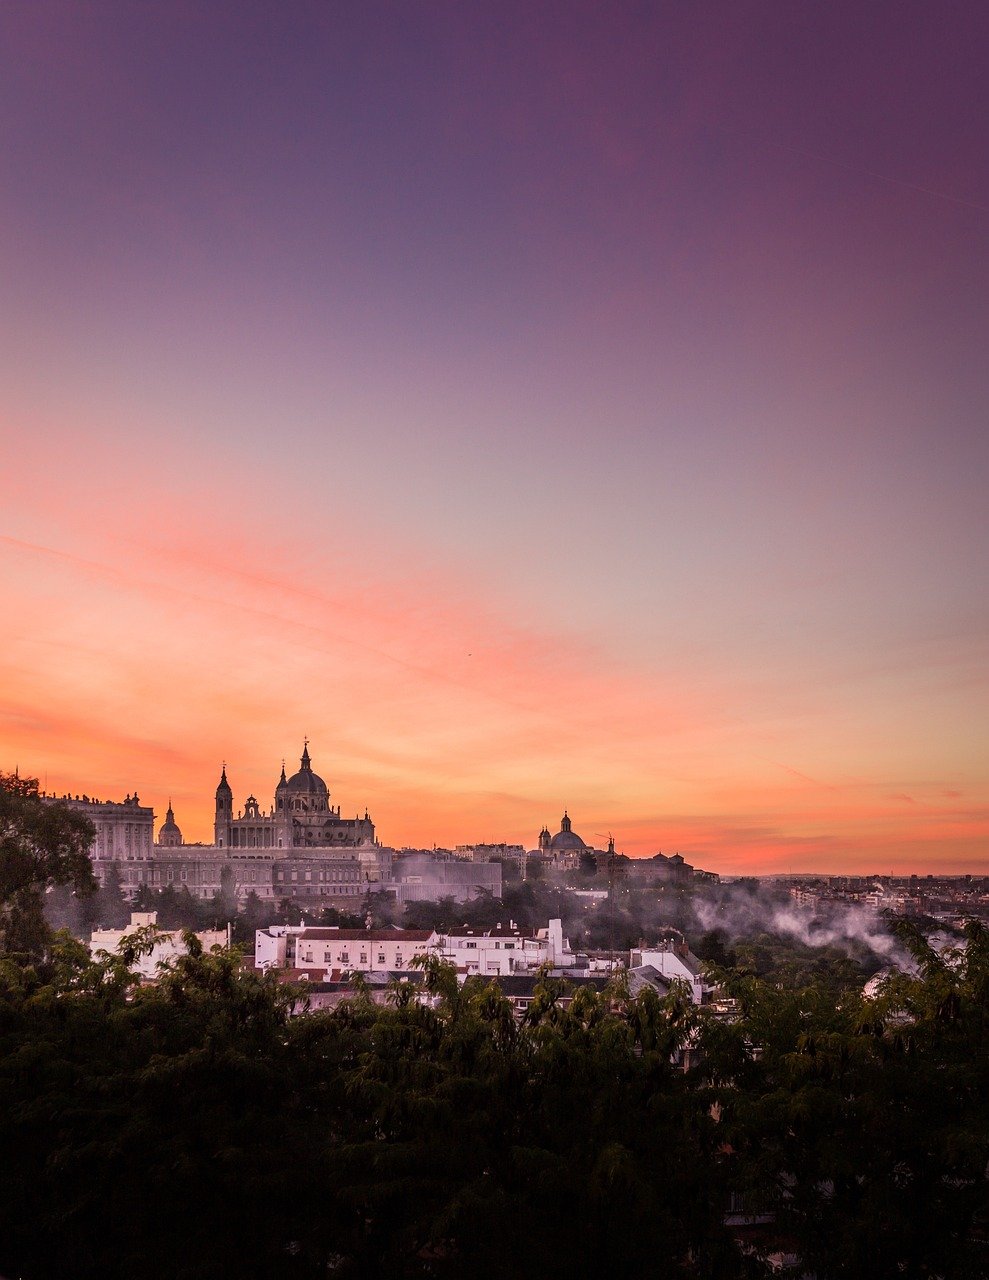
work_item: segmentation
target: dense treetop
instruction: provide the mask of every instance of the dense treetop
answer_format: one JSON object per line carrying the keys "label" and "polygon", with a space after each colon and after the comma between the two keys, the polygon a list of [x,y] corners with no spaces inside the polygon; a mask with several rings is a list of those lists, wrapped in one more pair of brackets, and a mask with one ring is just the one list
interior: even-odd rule
{"label": "dense treetop", "polygon": [[[772,982],[733,966],[718,974],[735,1007],[730,1017],[694,1006],[677,987],[664,1000],[647,990],[633,998],[619,978],[602,995],[546,977],[521,1023],[496,986],[476,977],[458,986],[454,972],[433,958],[425,963],[425,1004],[408,985],[397,985],[387,1006],[374,1005],[360,986],[336,1011],[291,1015],[303,994],[242,966],[235,950],[203,954],[196,943],[151,986],[137,986],[126,963],[148,937],[131,938],[120,955],[95,961],[68,933],[47,936],[33,953],[6,951],[0,972],[0,1274],[39,1280],[142,1275],[153,1280],[241,1280],[245,1276],[374,1278],[452,1277],[757,1277],[771,1274],[765,1255],[794,1260],[793,1275],[882,1279],[986,1276],[986,1171],[989,1147],[989,937],[975,922],[955,953],[939,954],[917,932],[902,931],[918,971],[892,979],[874,1001],[823,980]],[[42,857],[34,807],[4,809],[11,856]],[[55,859],[28,884],[63,876],[67,864]]]}

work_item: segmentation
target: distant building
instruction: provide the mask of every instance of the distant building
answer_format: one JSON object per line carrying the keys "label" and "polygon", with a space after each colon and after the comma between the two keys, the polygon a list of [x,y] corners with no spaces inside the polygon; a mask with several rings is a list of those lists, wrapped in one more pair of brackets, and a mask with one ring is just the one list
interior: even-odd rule
{"label": "distant building", "polygon": [[391,883],[392,850],[377,845],[370,816],[343,818],[339,806],[331,806],[326,782],[313,772],[306,742],[297,773],[286,779],[284,764],[270,811],[263,814],[254,796],[248,796],[243,810],[234,815],[233,798],[224,764],[215,796],[214,845],[187,845],[170,803],[154,844],[154,812],[141,804],[136,794],[121,802],[101,801],[85,796],[60,797],[90,818],[97,830],[90,854],[97,880],[105,887],[113,867],[125,896],[133,898],[141,888],[186,890],[198,899],[212,898],[224,887],[241,902],[253,893],[263,901],[295,900],[313,906],[356,906],[365,895]]}
{"label": "distant building", "polygon": [[563,869],[578,867],[581,855],[589,852],[589,847],[585,842],[572,828],[572,823],[565,809],[561,822],[560,830],[552,836],[546,826],[539,834],[538,852],[545,859],[550,860],[555,867]]}
{"label": "distant building", "polygon": [[[682,884],[691,881],[698,874],[693,866],[678,853],[669,856],[658,853],[651,858],[629,859],[623,869],[625,874],[632,880],[649,883],[672,884]],[[709,878],[711,873],[699,873]]]}
{"label": "distant building", "polygon": [[[287,778],[284,763],[269,806],[264,810],[252,794],[237,811],[225,763],[215,792],[213,845],[187,844],[170,802],[154,843],[154,812],[134,794],[121,802],[101,802],[86,796],[64,797],[93,820],[97,832],[91,851],[96,877],[105,886],[112,866],[125,896],[132,898],[143,888],[185,890],[198,899],[209,899],[222,890],[242,902],[252,893],[264,902],[291,901],[315,910],[328,906],[355,909],[367,894],[386,892],[399,904],[448,898],[464,902],[485,893],[500,899],[503,889],[503,864],[515,863],[525,879],[529,859],[557,870],[574,869],[589,859],[616,876],[638,871],[639,864],[615,854],[612,841],[606,851],[593,848],[574,830],[567,810],[554,836],[545,826],[531,855],[520,845],[491,843],[458,846],[455,851],[430,849],[396,851],[379,843],[369,813],[344,818],[339,804],[332,804],[328,785],[314,770],[306,740],[297,772]],[[678,881],[689,879],[695,872],[678,854],[669,859],[660,854],[651,861],[648,874]]]}
{"label": "distant building", "polygon": [[90,852],[97,878],[102,880],[105,863],[150,856],[152,851],[154,812],[150,806],[142,806],[136,793],[119,802],[98,800],[87,796],[44,796],[45,799],[63,801],[70,807],[88,817],[97,830]]}
{"label": "distant building", "polygon": [[465,862],[459,859],[439,860],[427,850],[414,853],[404,853],[393,862],[393,882],[387,887],[399,904],[417,901],[437,901],[445,897],[452,897],[457,901],[468,901],[486,892],[497,898],[502,897],[502,865],[498,862]]}
{"label": "distant building", "polygon": [[486,862],[496,860],[512,863],[521,870],[525,856],[525,850],[522,844],[498,843],[483,843],[463,845],[457,845],[453,851],[455,856],[462,859],[475,862]]}

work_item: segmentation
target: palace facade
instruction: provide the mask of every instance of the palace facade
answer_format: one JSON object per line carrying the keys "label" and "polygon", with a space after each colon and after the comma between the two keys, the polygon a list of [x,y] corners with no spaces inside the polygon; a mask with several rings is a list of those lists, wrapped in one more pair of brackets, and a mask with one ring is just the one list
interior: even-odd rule
{"label": "palace facade", "polygon": [[333,804],[325,781],[314,771],[306,742],[297,772],[288,778],[283,764],[271,805],[265,812],[252,794],[236,813],[225,763],[215,793],[214,844],[185,844],[170,801],[165,818],[153,843],[154,810],[141,804],[136,794],[120,802],[102,802],[86,796],[60,797],[89,816],[97,831],[90,853],[96,877],[103,887],[115,879],[126,897],[134,898],[142,888],[186,890],[196,898],[210,899],[223,889],[242,902],[252,893],[263,901],[293,900],[316,910],[329,906],[357,908],[367,893],[389,892],[401,902],[449,895],[464,901],[482,891],[501,896],[501,864],[450,865],[436,856],[417,859],[396,856],[395,851],[378,843],[370,815],[343,817],[340,806]]}

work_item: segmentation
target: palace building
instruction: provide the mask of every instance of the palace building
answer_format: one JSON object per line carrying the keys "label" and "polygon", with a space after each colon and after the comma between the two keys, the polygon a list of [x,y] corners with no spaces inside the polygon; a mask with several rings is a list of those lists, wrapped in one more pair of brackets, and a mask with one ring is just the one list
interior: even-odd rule
{"label": "palace building", "polygon": [[169,800],[166,816],[153,842],[154,811],[133,795],[118,803],[98,801],[87,796],[62,797],[75,808],[84,812],[94,824],[95,836],[90,852],[95,876],[102,887],[116,882],[126,897],[133,898],[144,888],[186,890],[195,898],[208,899],[225,890],[242,902],[252,893],[263,902],[291,900],[315,909],[331,906],[357,908],[368,893],[389,893],[398,903],[449,896],[461,902],[484,891],[500,898],[502,887],[500,862],[466,863],[425,850],[418,856],[402,855],[378,842],[370,815],[343,817],[339,804],[333,804],[327,784],[314,770],[306,741],[297,773],[287,778],[284,763],[269,809],[263,811],[255,796],[249,795],[237,813],[224,762],[215,795],[214,840],[210,845],[186,843]]}

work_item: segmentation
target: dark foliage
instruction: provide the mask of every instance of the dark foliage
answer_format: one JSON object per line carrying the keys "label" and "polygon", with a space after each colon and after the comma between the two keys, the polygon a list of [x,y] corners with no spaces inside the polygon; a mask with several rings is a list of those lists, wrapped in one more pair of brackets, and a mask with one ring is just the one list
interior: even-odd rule
{"label": "dark foliage", "polygon": [[23,779],[15,775],[0,774],[0,953],[36,960],[44,957],[51,934],[43,913],[43,894],[53,886],[69,886],[79,896],[91,894],[96,887],[87,850],[95,833],[88,819],[62,802],[47,802],[39,796],[37,779]]}
{"label": "dark foliage", "polygon": [[[989,944],[973,924],[965,951],[946,961],[912,938],[923,969],[918,978],[899,978],[873,1003],[813,985],[796,992],[772,987],[752,976],[726,975],[740,1013],[730,1021],[695,1008],[681,996],[581,991],[565,1006],[565,983],[546,979],[522,1025],[495,987],[475,978],[459,989],[453,971],[432,959],[426,965],[427,1006],[399,987],[390,1007],[374,1006],[361,991],[336,1011],[289,1018],[289,1005],[300,994],[240,968],[233,953],[190,954],[152,988],[135,989],[120,957],[93,965],[80,945],[64,937],[34,968],[4,961],[0,982],[0,1272],[33,1280],[70,1273],[76,1277],[317,1277],[680,1276],[768,1276],[757,1255],[744,1252],[724,1218],[732,1192],[774,1219],[804,1270],[821,1277],[984,1276],[986,1256],[978,1241],[989,1152]],[[693,1066],[676,1065],[688,1045]]]}
{"label": "dark foliage", "polygon": [[[975,1280],[989,1273],[985,1241],[989,1147],[989,935],[974,922],[955,954],[938,955],[917,931],[900,926],[900,943],[914,953],[918,974],[893,978],[873,1001],[816,973],[798,986],[727,967],[720,975],[737,1009],[728,1018],[691,1005],[679,989],[662,1001],[649,989],[632,998],[621,981],[602,994],[545,978],[521,1024],[496,987],[474,977],[465,984],[434,958],[423,963],[426,1004],[408,984],[397,987],[387,1008],[373,1005],[364,988],[333,1012],[289,1016],[304,994],[241,967],[235,951],[203,954],[196,940],[154,987],[137,987],[127,968],[143,938],[126,941],[121,955],[96,962],[67,933],[0,961],[0,1274],[38,1280],[142,1276],[149,1280],[242,1280],[246,1276],[399,1280],[563,1276],[734,1280],[779,1275],[761,1255],[777,1251],[786,1274],[829,1280]],[[9,792],[4,831],[6,867],[28,858],[32,876],[11,877],[4,904],[65,877],[86,888],[75,853],[86,831],[40,814],[33,795]],[[761,1233],[739,1233],[725,1213],[734,1202],[764,1221]],[[545,913],[544,887],[522,886],[517,906]],[[705,944],[712,960],[731,958],[725,940],[713,932]],[[175,893],[166,910],[189,909]]]}

